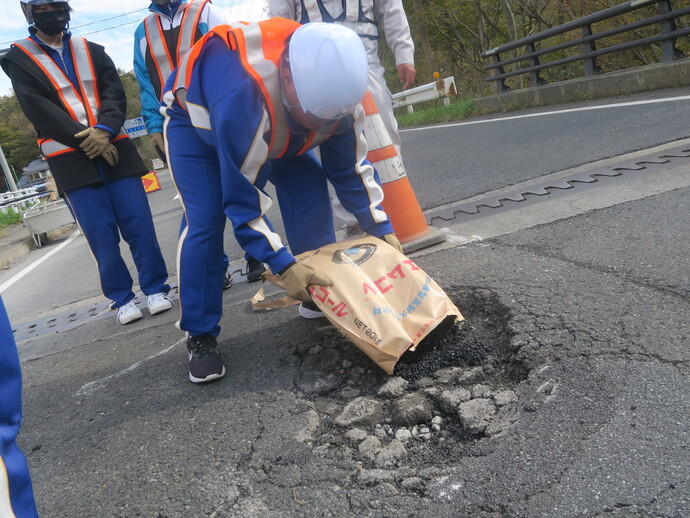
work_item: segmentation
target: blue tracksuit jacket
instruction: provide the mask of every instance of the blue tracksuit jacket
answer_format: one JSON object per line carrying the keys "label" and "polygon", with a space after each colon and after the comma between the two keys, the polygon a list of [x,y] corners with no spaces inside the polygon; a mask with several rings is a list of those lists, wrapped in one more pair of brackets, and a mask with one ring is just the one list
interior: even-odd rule
{"label": "blue tracksuit jacket", "polygon": [[[383,195],[378,175],[366,158],[366,143],[363,135],[364,113],[360,105],[355,113],[354,123],[342,123],[340,128],[320,146],[321,165],[311,152],[299,154],[309,134],[294,122],[290,122],[290,139],[287,151],[281,158],[269,160],[267,142],[271,130],[264,99],[254,81],[243,67],[236,51],[230,50],[220,38],[213,37],[205,43],[193,69],[186,96],[186,110],[181,106],[171,93],[177,73],[173,73],[166,84],[162,112],[167,115],[166,128],[172,171],[188,220],[188,233],[181,236],[179,273],[182,316],[181,328],[193,334],[217,334],[222,301],[209,280],[197,276],[200,269],[213,278],[222,275],[222,268],[209,258],[223,254],[215,248],[222,245],[223,212],[232,222],[236,238],[245,251],[260,261],[268,263],[273,272],[279,272],[294,261],[293,255],[336,241],[326,181],[332,183],[344,207],[356,216],[363,230],[377,237],[393,232],[389,219],[380,207]],[[265,216],[273,201],[262,189],[269,180],[276,186],[282,216],[291,253],[286,248]],[[204,310],[204,299],[213,298],[212,309]]]}

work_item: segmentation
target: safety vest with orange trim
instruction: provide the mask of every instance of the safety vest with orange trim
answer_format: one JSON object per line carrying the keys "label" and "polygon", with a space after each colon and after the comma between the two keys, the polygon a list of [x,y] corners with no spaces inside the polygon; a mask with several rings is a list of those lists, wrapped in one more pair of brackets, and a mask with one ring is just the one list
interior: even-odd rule
{"label": "safety vest with orange trim", "polygon": [[[87,40],[83,38],[72,38],[69,42],[72,55],[74,59],[74,67],[81,88],[81,92],[73,85],[65,73],[41,47],[30,38],[14,42],[13,46],[20,50],[35,63],[52,85],[59,97],[65,109],[72,119],[88,127],[92,126],[97,123],[100,106],[99,90],[92,60]],[[45,157],[50,158],[69,152],[76,151],[76,149],[53,140],[53,139],[37,139],[38,146]],[[119,134],[113,140],[128,138],[127,134],[121,129]]]}
{"label": "safety vest with orange trim", "polygon": [[[151,59],[152,66],[147,66],[150,77],[156,77],[158,81],[153,83],[161,90],[170,75],[181,59],[191,48],[197,40],[200,20],[204,9],[211,0],[191,0],[190,2],[180,5],[178,13],[183,12],[179,27],[173,28],[173,38],[167,38],[161,22],[160,16],[154,13],[147,16],[144,21],[144,25],[148,47],[148,53]],[[170,39],[177,42],[176,45],[170,45]],[[155,92],[160,98],[161,91]]]}
{"label": "safety vest with orange trim", "polygon": [[[187,109],[185,101],[193,69],[205,43],[212,37],[220,37],[232,50],[236,50],[244,68],[250,75],[260,90],[270,121],[271,130],[270,134],[268,158],[273,159],[284,155],[288,147],[290,139],[290,132],[282,102],[280,78],[280,59],[290,37],[301,25],[295,21],[279,18],[274,18],[257,23],[240,22],[216,27],[204,36],[181,61],[173,90],[174,94],[183,108]],[[338,120],[310,133],[296,156],[319,145],[330,137],[338,126]],[[194,116],[208,118],[208,113],[200,114],[196,106]],[[210,123],[200,123],[200,127],[210,127]]]}

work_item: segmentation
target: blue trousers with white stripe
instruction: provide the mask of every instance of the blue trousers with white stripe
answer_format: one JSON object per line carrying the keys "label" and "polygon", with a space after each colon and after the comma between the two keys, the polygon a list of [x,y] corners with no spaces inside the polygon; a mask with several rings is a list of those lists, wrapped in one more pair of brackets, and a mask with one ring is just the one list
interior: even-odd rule
{"label": "blue trousers with white stripe", "polygon": [[0,300],[0,489],[0,517],[38,518],[30,475],[25,458],[15,441],[20,428],[22,412],[21,397],[21,370],[15,342],[10,324],[1,297]]}
{"label": "blue trousers with white stripe", "polygon": [[[171,171],[187,217],[187,228],[181,233],[178,251],[178,274],[181,315],[180,327],[192,336],[204,334],[219,336],[222,313],[222,283],[223,269],[221,259],[223,251],[223,234],[226,222],[222,192],[231,192],[233,179],[222,176],[217,151],[201,139],[194,128],[173,118],[167,125],[167,139],[175,142],[169,149]],[[255,185],[262,189],[268,180],[275,185],[288,243],[293,254],[315,249],[336,241],[325,173],[311,152],[298,157],[282,158],[265,165]]]}
{"label": "blue trousers with white stripe", "polygon": [[128,243],[138,274],[140,288],[145,295],[170,291],[170,286],[166,283],[168,274],[156,235],[152,216],[146,193],[140,177],[134,176],[110,182],[103,174],[104,183],[72,190],[64,194],[84,235],[96,261],[102,290],[105,296],[113,301],[112,307],[117,308],[131,301],[135,296],[132,290],[133,280],[121,255],[119,246],[120,236]]}

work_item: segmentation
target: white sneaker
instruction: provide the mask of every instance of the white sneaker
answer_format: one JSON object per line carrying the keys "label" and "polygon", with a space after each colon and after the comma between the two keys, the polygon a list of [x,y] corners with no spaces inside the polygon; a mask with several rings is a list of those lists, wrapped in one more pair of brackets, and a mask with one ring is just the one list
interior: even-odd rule
{"label": "white sneaker", "polygon": [[119,324],[124,325],[140,319],[144,316],[136,304],[136,300],[132,299],[131,301],[124,305],[118,308],[117,316],[116,319]]}
{"label": "white sneaker", "polygon": [[157,293],[148,296],[147,306],[150,314],[153,315],[167,311],[173,307],[174,303],[166,294],[162,293]]}
{"label": "white sneaker", "polygon": [[298,308],[298,314],[304,318],[309,319],[324,318],[325,316],[315,303],[311,302],[301,302]]}

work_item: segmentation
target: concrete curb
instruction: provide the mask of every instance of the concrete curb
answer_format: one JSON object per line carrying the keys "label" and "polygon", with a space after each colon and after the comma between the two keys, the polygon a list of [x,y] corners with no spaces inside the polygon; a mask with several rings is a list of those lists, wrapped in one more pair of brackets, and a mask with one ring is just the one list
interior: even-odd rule
{"label": "concrete curb", "polygon": [[595,76],[554,83],[534,88],[526,88],[477,99],[474,103],[475,113],[483,113],[514,110],[518,109],[598,98],[604,98],[668,88],[685,87],[690,81],[690,59],[683,59],[670,63],[659,63],[622,71],[606,73]]}
{"label": "concrete curb", "polygon": [[13,262],[27,254],[31,249],[30,242],[30,238],[27,238],[26,241],[19,242],[8,246],[3,246],[0,255],[0,269],[5,269]]}

